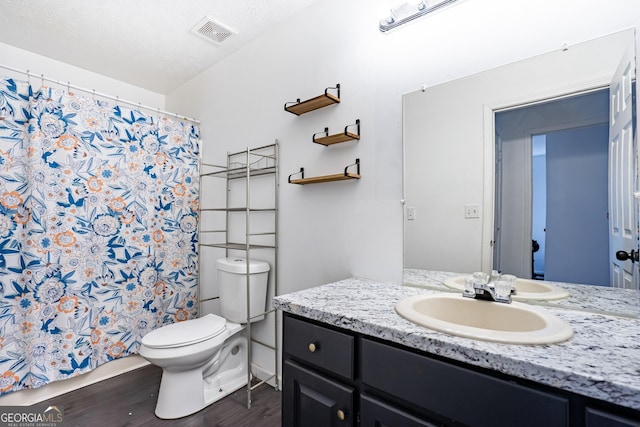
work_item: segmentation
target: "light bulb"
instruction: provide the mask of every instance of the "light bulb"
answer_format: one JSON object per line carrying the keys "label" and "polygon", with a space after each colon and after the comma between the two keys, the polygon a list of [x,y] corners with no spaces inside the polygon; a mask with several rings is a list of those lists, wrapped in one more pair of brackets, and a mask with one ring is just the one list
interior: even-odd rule
{"label": "light bulb", "polygon": [[383,21],[390,25],[392,23],[396,20],[392,12],[393,8],[393,4],[398,0],[383,0],[379,3],[377,15],[381,18],[381,22]]}
{"label": "light bulb", "polygon": [[415,7],[419,10],[424,10],[428,5],[427,1],[423,0],[410,0],[409,3],[410,4]]}
{"label": "light bulb", "polygon": [[396,18],[393,12],[393,10],[390,10],[389,12],[389,16],[384,20],[389,24],[391,24],[395,22],[395,18]]}

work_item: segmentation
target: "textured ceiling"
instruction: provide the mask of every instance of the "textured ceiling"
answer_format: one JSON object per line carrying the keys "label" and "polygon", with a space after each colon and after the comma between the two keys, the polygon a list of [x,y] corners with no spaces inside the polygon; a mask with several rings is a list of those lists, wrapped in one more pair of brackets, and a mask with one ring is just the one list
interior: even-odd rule
{"label": "textured ceiling", "polygon": [[[270,28],[287,19],[318,0],[65,0],[0,0],[0,42],[45,56],[162,94],[168,93]],[[190,31],[205,15],[238,32],[220,44],[215,44]]]}

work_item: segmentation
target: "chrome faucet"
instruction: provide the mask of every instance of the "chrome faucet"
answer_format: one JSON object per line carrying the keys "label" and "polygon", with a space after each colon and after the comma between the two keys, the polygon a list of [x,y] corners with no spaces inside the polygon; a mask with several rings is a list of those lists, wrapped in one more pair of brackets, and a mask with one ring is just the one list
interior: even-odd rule
{"label": "chrome faucet", "polygon": [[508,275],[503,276],[493,270],[491,276],[484,273],[474,273],[472,277],[465,278],[465,285],[463,293],[464,298],[465,297],[505,303],[512,303],[511,295],[516,293],[515,286],[515,277]]}

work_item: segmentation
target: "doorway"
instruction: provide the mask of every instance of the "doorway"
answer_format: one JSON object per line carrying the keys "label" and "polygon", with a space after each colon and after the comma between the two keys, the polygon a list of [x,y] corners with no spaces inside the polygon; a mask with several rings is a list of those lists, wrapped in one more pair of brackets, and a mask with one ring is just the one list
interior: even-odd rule
{"label": "doorway", "polygon": [[532,279],[540,280],[544,280],[545,270],[546,239],[547,202],[546,155],[546,134],[532,135],[532,264]]}
{"label": "doorway", "polygon": [[609,286],[608,203],[608,136],[609,102],[608,88],[495,113],[496,147],[496,185],[494,269],[520,277]]}

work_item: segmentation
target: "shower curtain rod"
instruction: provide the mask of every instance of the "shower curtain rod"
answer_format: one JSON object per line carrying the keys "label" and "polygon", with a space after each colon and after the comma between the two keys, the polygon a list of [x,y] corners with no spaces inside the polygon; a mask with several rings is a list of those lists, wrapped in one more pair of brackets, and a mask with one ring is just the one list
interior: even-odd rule
{"label": "shower curtain rod", "polygon": [[200,125],[200,121],[196,119],[179,115],[175,113],[144,105],[139,102],[135,102],[122,99],[116,96],[113,96],[98,92],[93,89],[88,89],[70,84],[70,82],[65,83],[60,81],[45,77],[44,74],[38,75],[27,70],[22,70],[2,64],[0,64],[0,68],[3,68],[15,72],[27,75],[27,76],[41,79],[43,82],[46,81],[65,87],[69,89],[73,88],[73,89],[111,100],[130,105],[143,109],[156,112],[160,114],[192,122]]}

